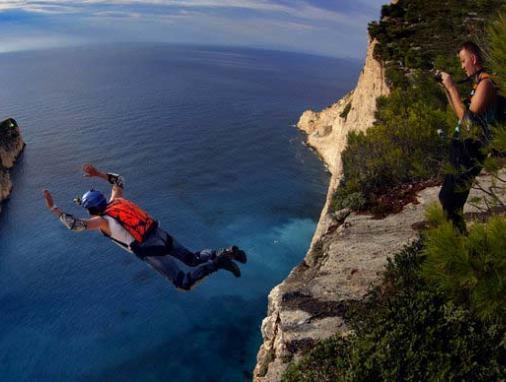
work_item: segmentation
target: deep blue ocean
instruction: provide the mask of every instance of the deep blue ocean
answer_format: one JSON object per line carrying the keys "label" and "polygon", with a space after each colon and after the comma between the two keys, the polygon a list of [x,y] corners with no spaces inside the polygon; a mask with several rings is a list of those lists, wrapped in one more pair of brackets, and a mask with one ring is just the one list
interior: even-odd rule
{"label": "deep blue ocean", "polygon": [[[123,44],[0,54],[0,119],[12,116],[19,122],[27,146],[12,174],[14,192],[0,214],[0,381],[122,381],[233,382],[250,380],[261,338],[260,325],[266,313],[268,292],[305,256],[324,200],[329,176],[319,158],[303,144],[304,136],[293,126],[306,108],[322,109],[353,87],[361,67],[358,62],[290,53],[259,50]],[[239,280],[224,271],[214,274],[190,292],[180,292],[150,268],[97,233],[74,233],[65,229],[46,209],[40,191],[46,187],[53,192],[58,207],[84,217],[86,212],[72,203],[73,197],[93,187],[108,193],[110,186],[102,180],[83,178],[80,168],[87,161],[104,170],[118,172],[126,177],[126,195],[152,214],[179,241],[193,250],[237,244],[250,255]]]}

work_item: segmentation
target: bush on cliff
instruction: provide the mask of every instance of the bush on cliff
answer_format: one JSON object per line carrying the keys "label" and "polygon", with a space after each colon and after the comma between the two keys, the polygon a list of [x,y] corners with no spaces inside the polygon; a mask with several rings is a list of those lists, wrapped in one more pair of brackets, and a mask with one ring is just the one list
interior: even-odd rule
{"label": "bush on cliff", "polygon": [[426,233],[426,247],[424,251],[427,260],[423,263],[423,274],[425,279],[451,300],[467,307],[473,311],[482,319],[493,321],[506,321],[506,217],[500,216],[492,217],[487,223],[476,223],[470,227],[468,236],[460,234],[444,216],[443,212],[439,206],[433,206],[428,213],[428,217],[433,227]]}
{"label": "bush on cliff", "polygon": [[489,25],[488,30],[489,49],[488,58],[492,71],[498,76],[495,80],[504,94],[506,94],[506,11],[501,13],[497,19]]}
{"label": "bush on cliff", "polygon": [[454,56],[456,47],[463,41],[480,34],[484,29],[489,18],[494,17],[496,13],[504,4],[504,0],[449,0],[442,2],[438,0],[419,0],[415,1],[401,0],[396,3],[383,6],[380,21],[369,23],[369,35],[378,40],[374,53],[375,57],[387,64],[387,75],[391,84],[398,86],[402,84],[402,77],[392,75],[398,70],[404,71],[408,69],[429,69],[434,67],[438,57]]}
{"label": "bush on cliff", "polygon": [[[504,0],[462,1],[453,0],[442,3],[431,0],[417,2],[401,0],[397,3],[383,6],[381,22],[370,24],[370,35],[378,39],[376,56],[385,63],[387,75],[393,88],[390,96],[378,98],[377,123],[365,133],[349,133],[348,138],[348,148],[342,153],[343,178],[334,196],[334,208],[370,209],[374,212],[388,212],[388,208],[378,203],[383,195],[405,183],[422,181],[432,177],[439,178],[448,150],[435,133],[439,129],[449,134],[456,123],[455,115],[449,111],[444,94],[426,69],[434,67],[448,71],[457,78],[462,78],[463,74],[455,55],[455,49],[462,40],[471,38],[483,30],[490,17],[495,16],[500,7],[505,4]],[[492,71],[498,74],[496,80],[504,95],[506,91],[506,14],[502,14],[488,25],[488,57]],[[506,128],[496,127],[496,138],[491,147],[497,152],[506,152]],[[487,160],[486,169],[495,172],[504,166],[506,159],[494,157]],[[469,84],[460,84],[461,94],[469,94]]]}
{"label": "bush on cliff", "polygon": [[[453,303],[424,280],[421,271],[423,245],[419,241],[404,250],[389,262],[382,287],[374,290],[364,305],[350,315],[355,334],[344,339],[332,338],[324,341],[298,363],[290,365],[282,381],[287,382],[340,381],[344,382],[365,381],[499,381],[506,373],[504,360],[506,356],[504,326],[481,321],[468,308]],[[319,368],[320,363],[325,367]]]}
{"label": "bush on cliff", "polygon": [[335,336],[321,342],[308,354],[298,363],[290,365],[283,376],[280,382],[334,382],[342,380],[349,366],[349,352],[350,343],[347,339]]}
{"label": "bush on cliff", "polygon": [[362,195],[368,207],[374,206],[376,197],[403,183],[429,179],[439,176],[442,165],[446,156],[446,144],[438,135],[437,130],[441,129],[448,132],[450,127],[446,98],[434,80],[420,73],[411,78],[409,88],[393,90],[390,97],[379,97],[375,124],[365,132],[353,132],[348,135],[348,144],[346,150],[342,153],[343,177],[334,199],[336,209],[348,207],[356,209],[362,205],[353,205],[348,201],[352,194]]}

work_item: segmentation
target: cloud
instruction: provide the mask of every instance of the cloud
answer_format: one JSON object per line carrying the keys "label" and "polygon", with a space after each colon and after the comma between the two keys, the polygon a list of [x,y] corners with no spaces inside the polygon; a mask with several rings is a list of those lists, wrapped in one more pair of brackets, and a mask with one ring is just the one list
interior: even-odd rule
{"label": "cloud", "polygon": [[80,42],[74,38],[70,39],[60,35],[49,34],[45,36],[40,36],[39,33],[24,33],[20,36],[0,36],[0,53],[7,52],[38,48],[46,48],[70,46]]}
{"label": "cloud", "polygon": [[120,19],[118,18],[125,19],[138,19],[142,17],[142,14],[134,12],[118,11],[98,11],[92,13],[92,17],[93,16],[101,18]]}
{"label": "cloud", "polygon": [[[0,0],[0,28],[0,34],[5,33],[11,24],[25,29],[26,34],[44,36],[46,31],[64,34],[66,39],[73,37],[80,40],[103,41],[147,41],[151,39],[157,41],[211,44],[233,44],[293,49],[333,55],[362,56],[366,43],[366,27],[374,12],[379,13],[379,0],[355,0],[351,2],[320,0],[4,0]],[[340,53],[336,50],[343,50],[351,47],[352,51]]]}
{"label": "cloud", "polygon": [[53,0],[49,1],[43,0],[34,1],[22,0],[6,0],[0,4],[0,12],[5,11],[17,10],[21,10],[27,12],[43,13],[58,14],[64,14],[76,12],[79,9],[75,7],[74,1]]}
{"label": "cloud", "polygon": [[270,0],[153,0],[6,0],[0,6],[0,11],[15,10],[22,10],[28,12],[60,13],[64,14],[73,13],[85,13],[94,14],[94,7],[109,8],[111,12],[115,12],[114,8],[135,7],[143,7],[146,13],[151,14],[154,9],[179,9],[191,8],[214,9],[239,9],[246,11],[261,12],[267,14],[284,16],[317,21],[330,21],[336,23],[348,23],[352,22],[347,14],[325,8],[315,6],[306,1],[294,0],[289,5]]}

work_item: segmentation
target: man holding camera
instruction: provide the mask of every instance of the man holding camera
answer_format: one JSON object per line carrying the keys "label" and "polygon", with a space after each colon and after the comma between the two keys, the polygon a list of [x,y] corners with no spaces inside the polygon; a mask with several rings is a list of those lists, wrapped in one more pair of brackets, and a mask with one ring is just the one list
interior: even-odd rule
{"label": "man holding camera", "polygon": [[447,216],[461,233],[466,233],[466,226],[463,214],[463,208],[469,194],[474,179],[481,172],[486,155],[484,150],[490,138],[490,124],[495,120],[497,91],[489,75],[484,71],[482,54],[480,48],[472,42],[465,42],[458,48],[458,55],[462,68],[466,74],[468,80],[473,81],[473,89],[466,100],[462,101],[457,86],[449,74],[444,72],[440,73],[441,82],[445,89],[450,103],[459,121],[452,138],[450,152],[450,163],[453,168],[452,172],[446,175],[439,196],[440,201]]}

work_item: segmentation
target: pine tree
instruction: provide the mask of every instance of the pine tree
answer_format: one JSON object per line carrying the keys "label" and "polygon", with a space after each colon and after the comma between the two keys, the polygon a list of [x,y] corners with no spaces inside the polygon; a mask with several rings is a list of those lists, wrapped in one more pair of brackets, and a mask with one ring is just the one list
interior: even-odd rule
{"label": "pine tree", "polygon": [[[489,147],[490,155],[485,162],[485,170],[490,173],[493,179],[491,186],[485,188],[477,181],[475,187],[483,191],[486,195],[483,199],[487,208],[490,209],[498,206],[504,208],[506,207],[501,197],[506,193],[506,174],[500,171],[506,167],[506,125],[497,123],[492,128],[493,138]],[[499,92],[502,96],[506,96],[506,11],[498,15],[497,19],[489,25],[487,32],[487,45],[486,54],[489,68],[495,74],[494,81],[498,87]],[[506,105],[500,103],[498,106],[501,113],[505,113],[504,108]]]}
{"label": "pine tree", "polygon": [[476,312],[479,317],[486,320],[501,321],[506,318],[506,216],[494,216],[485,223],[476,223],[471,226],[467,236],[457,231],[451,223],[444,218],[443,211],[437,206],[432,206],[427,213],[427,217],[432,227],[426,233],[425,242],[426,246],[423,252],[426,258],[422,266],[422,271],[426,280],[433,284],[451,300],[458,304],[466,305]]}

